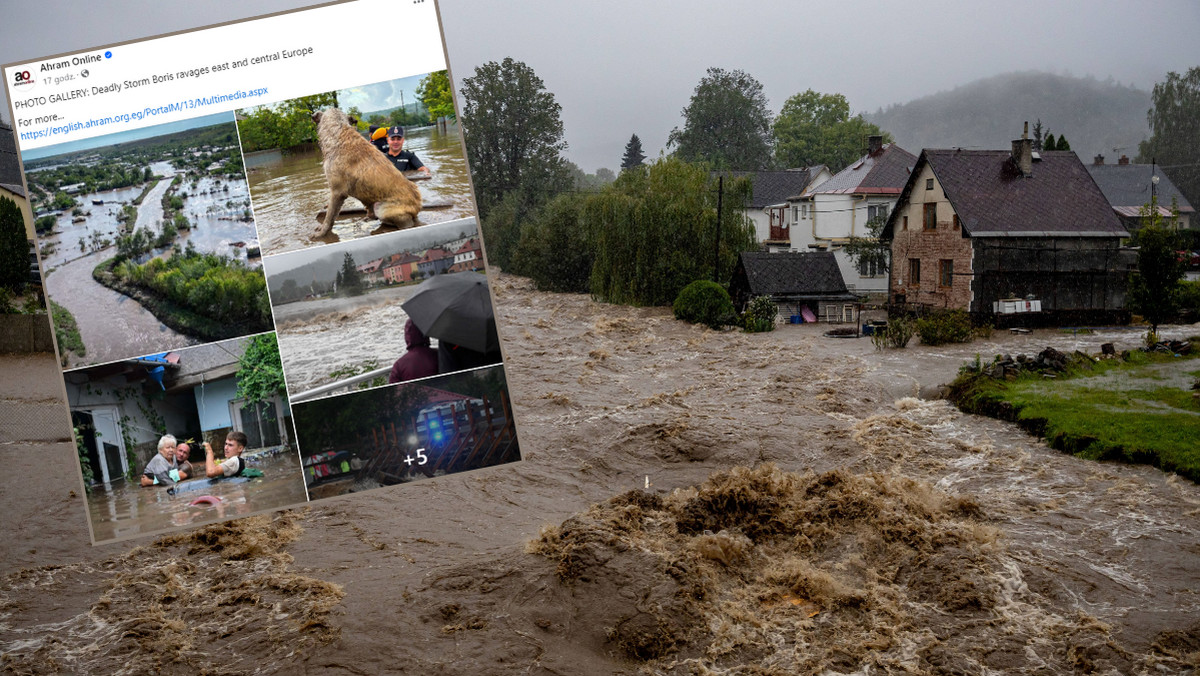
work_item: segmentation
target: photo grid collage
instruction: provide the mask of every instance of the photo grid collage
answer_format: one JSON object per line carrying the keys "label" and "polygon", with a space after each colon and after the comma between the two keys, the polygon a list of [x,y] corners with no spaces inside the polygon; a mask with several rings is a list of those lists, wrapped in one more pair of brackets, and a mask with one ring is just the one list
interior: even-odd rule
{"label": "photo grid collage", "polygon": [[519,450],[462,138],[454,113],[446,69],[382,82],[329,91],[22,152],[45,287],[55,327],[94,544],[267,511],[313,500],[517,461]]}

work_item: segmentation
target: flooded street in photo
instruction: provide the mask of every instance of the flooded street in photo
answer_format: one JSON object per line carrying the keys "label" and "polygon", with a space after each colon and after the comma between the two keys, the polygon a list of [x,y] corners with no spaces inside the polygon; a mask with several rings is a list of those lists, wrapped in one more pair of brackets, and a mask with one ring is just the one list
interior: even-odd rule
{"label": "flooded street in photo", "polygon": [[[222,518],[249,514],[307,501],[298,454],[284,452],[275,456],[252,462],[248,466],[261,470],[265,477],[250,479],[237,478],[214,480],[195,478],[179,483],[173,496],[163,487],[141,487],[137,477],[96,486],[88,496],[88,505],[95,541],[100,542],[179,527],[210,522]],[[221,498],[211,504],[190,504],[203,496]],[[192,465],[203,475],[204,461],[202,457]]]}
{"label": "flooded street in photo", "polygon": [[138,208],[138,216],[133,229],[145,228],[156,234],[160,232],[163,216],[162,198],[170,187],[176,173],[170,162],[159,162],[149,165],[155,174],[163,177],[147,194]]}
{"label": "flooded street in photo", "polygon": [[[248,259],[247,250],[256,244],[256,232],[253,220],[246,217],[250,208],[248,185],[243,179],[231,180],[224,177],[204,176],[195,181],[185,183],[178,189],[188,195],[182,211],[191,223],[191,229],[180,231],[178,245],[182,247],[189,241],[199,252],[212,252],[247,263],[251,268],[259,266],[261,262],[260,258]],[[158,211],[161,219],[161,204]]]}
{"label": "flooded street in photo", "polygon": [[[85,195],[81,198],[86,220],[80,223],[71,223],[74,217],[67,211],[58,216],[54,232],[48,235],[39,234],[38,241],[43,269],[48,270],[85,255],[79,250],[80,242],[89,242],[94,232],[108,239],[114,239],[119,232],[120,225],[117,219],[123,204],[129,203],[141,193],[141,187],[129,187],[121,189],[102,191]],[[104,205],[93,205],[91,199],[104,200]]]}
{"label": "flooded street in photo", "polygon": [[[329,186],[324,176],[320,151],[284,154],[277,160],[249,166],[248,175],[254,211],[263,253],[267,255],[305,248],[318,244],[356,239],[380,232],[395,232],[394,228],[380,226],[377,220],[366,221],[364,216],[349,216],[336,221],[331,236],[316,241],[311,235],[318,224],[316,216],[328,202]],[[475,216],[467,166],[462,153],[459,128],[453,124],[445,133],[433,127],[409,129],[404,148],[413,152],[431,171],[432,179],[414,181],[426,205],[450,205],[425,209],[417,218],[417,225],[445,222]],[[342,209],[362,208],[357,200],[349,198]]]}
{"label": "flooded street in photo", "polygon": [[[932,395],[976,354],[1035,354],[1050,345],[1065,353],[1114,341],[1117,351],[1140,346],[1144,330],[1001,332],[969,344],[877,352],[868,338],[829,339],[826,325],[785,325],[765,334],[712,330],[675,321],[669,308],[636,308],[596,303],[584,295],[537,292],[526,279],[492,272],[491,279],[523,462],[348,496],[286,513],[255,529],[291,535],[256,542],[258,561],[285,561],[309,585],[275,598],[287,608],[321,588],[341,591],[321,626],[336,638],[288,655],[270,652],[273,604],[242,604],[240,637],[272,672],[384,672],[400,664],[413,673],[880,674],[978,674],[1025,673],[1188,674],[1200,666],[1200,485],[1150,467],[1083,460],[1052,449],[1010,423],[965,414]],[[167,540],[94,549],[81,542],[76,559],[56,551],[53,572],[13,571],[0,584],[10,600],[0,647],[18,669],[54,648],[76,672],[100,670],[112,656],[93,647],[91,612],[125,571],[172,565],[186,582],[212,567],[212,550],[196,544],[183,551]],[[364,310],[362,304],[278,307],[279,324],[298,321]],[[245,532],[223,524],[187,537],[189,542],[242,542]],[[262,577],[230,563],[222,584],[257,589]],[[107,623],[139,622],[140,611],[127,603],[106,611]],[[166,621],[190,619],[191,602],[160,605]],[[240,668],[222,652],[199,649],[208,667]],[[1200,326],[1166,326],[1168,339],[1200,334]],[[161,650],[146,646],[126,653],[144,664]],[[36,473],[32,460],[13,459],[13,472]],[[30,604],[33,578],[42,604]]]}
{"label": "flooded street in photo", "polygon": [[[408,317],[401,306],[416,290],[417,284],[402,287],[378,289],[361,296],[307,300],[274,307],[277,334],[289,394],[295,394],[348,377],[347,370],[362,372],[390,366],[407,350],[404,335],[404,327]],[[432,346],[436,348],[437,340],[431,340]]]}

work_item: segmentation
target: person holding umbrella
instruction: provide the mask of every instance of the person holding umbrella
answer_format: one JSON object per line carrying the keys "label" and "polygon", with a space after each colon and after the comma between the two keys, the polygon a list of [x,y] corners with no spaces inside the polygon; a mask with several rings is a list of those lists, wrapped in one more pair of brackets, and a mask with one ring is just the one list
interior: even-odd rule
{"label": "person holding umbrella", "polygon": [[480,366],[500,363],[502,359],[490,295],[485,275],[474,272],[435,275],[421,284],[411,298],[402,303],[402,307],[419,330],[426,336],[438,339],[438,372],[442,374]]}

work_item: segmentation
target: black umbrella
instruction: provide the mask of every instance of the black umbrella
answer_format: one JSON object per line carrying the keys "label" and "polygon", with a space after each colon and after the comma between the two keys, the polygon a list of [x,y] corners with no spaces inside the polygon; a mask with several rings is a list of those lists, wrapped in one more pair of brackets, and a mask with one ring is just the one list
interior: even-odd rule
{"label": "black umbrella", "polygon": [[476,271],[437,275],[421,283],[413,295],[401,306],[417,327],[427,336],[459,345],[478,352],[493,352],[500,348],[486,277]]}

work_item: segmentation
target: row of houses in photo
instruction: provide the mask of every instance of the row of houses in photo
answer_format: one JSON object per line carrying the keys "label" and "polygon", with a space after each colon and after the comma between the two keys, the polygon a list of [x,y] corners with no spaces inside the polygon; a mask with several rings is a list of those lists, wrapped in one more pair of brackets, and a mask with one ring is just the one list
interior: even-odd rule
{"label": "row of houses in photo", "polygon": [[483,259],[479,238],[474,236],[457,240],[419,252],[399,252],[370,261],[356,267],[370,285],[403,283],[448,272],[477,271],[484,269]]}
{"label": "row of houses in photo", "polygon": [[[824,167],[755,174],[754,198],[748,209],[764,251],[777,256],[743,255],[734,285],[743,296],[765,293],[775,298],[785,313],[793,310],[798,299],[812,299],[812,312],[819,317],[845,317],[846,294],[870,296],[913,309],[961,309],[983,315],[1001,311],[1006,299],[1036,300],[1044,315],[1063,321],[1119,321],[1125,317],[1127,280],[1136,263],[1136,251],[1125,245],[1145,218],[1139,210],[1156,196],[1160,214],[1169,218],[1177,210],[1176,227],[1190,228],[1195,210],[1159,168],[1122,159],[1108,165],[1100,155],[1087,166],[1071,151],[1035,152],[1027,134],[1004,150],[924,149],[917,156],[876,136],[870,138],[866,155],[834,175]],[[850,238],[868,236],[871,221],[883,224],[881,238],[891,244],[890,266],[854,263],[843,248]],[[828,273],[836,265],[840,280]]]}

